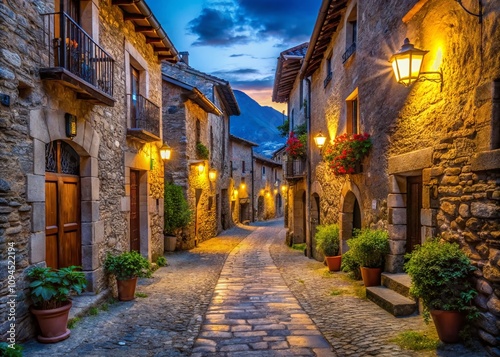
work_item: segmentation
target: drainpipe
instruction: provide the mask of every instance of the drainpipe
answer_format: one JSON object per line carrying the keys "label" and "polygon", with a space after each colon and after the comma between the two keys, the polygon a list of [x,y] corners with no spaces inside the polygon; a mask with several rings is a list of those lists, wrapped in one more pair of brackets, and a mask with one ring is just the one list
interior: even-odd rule
{"label": "drainpipe", "polygon": [[307,146],[308,154],[306,160],[306,208],[305,212],[306,216],[306,235],[307,257],[312,259],[312,240],[310,216],[310,211],[311,203],[310,205],[311,187],[311,159],[312,155],[311,138],[311,134],[310,130],[311,126],[311,82],[309,78],[305,78],[307,85],[307,91],[308,105],[306,109],[306,114],[307,140]]}
{"label": "drainpipe", "polygon": [[253,146],[251,146],[251,172],[252,178],[251,182],[252,182],[251,187],[251,191],[252,191],[251,196],[251,200],[252,218],[252,222],[255,222],[254,197],[254,181],[255,183],[254,176],[254,159]]}

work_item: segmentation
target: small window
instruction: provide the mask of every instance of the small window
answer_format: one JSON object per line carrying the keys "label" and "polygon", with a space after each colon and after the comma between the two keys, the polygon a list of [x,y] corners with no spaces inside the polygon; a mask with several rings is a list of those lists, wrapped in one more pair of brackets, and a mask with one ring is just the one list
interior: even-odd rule
{"label": "small window", "polygon": [[291,124],[290,129],[291,127],[293,131],[294,126],[295,128],[294,121],[294,109],[292,109],[291,113],[290,124]]}
{"label": "small window", "polygon": [[358,33],[357,16],[357,5],[355,5],[349,14],[346,21],[346,50],[342,57],[344,63],[355,53]]}
{"label": "small window", "polygon": [[196,143],[202,142],[201,141],[201,125],[200,120],[197,119],[196,122]]}
{"label": "small window", "polygon": [[213,150],[214,142],[213,129],[211,125],[210,127],[210,158],[212,161],[213,155]]}
{"label": "small window", "polygon": [[304,88],[303,90],[303,80],[300,80],[299,97],[300,104],[300,108],[302,108],[304,103],[303,92]]}
{"label": "small window", "polygon": [[242,161],[242,173],[245,173],[246,172],[245,161]]}
{"label": "small window", "polygon": [[262,168],[262,176],[264,177],[266,174],[266,168],[264,165]]}
{"label": "small window", "polygon": [[357,134],[360,132],[359,127],[360,122],[359,117],[359,107],[358,92],[357,88],[346,100],[346,130],[348,134]]}
{"label": "small window", "polygon": [[326,88],[326,87],[331,80],[332,78],[332,58],[333,50],[328,57],[326,61],[326,76],[324,80],[324,88]]}

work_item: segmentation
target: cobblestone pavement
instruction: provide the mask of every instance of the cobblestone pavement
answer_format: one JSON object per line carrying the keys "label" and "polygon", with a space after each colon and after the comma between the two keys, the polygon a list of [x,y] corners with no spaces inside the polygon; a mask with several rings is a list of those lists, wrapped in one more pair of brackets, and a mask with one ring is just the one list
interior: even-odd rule
{"label": "cobblestone pavement", "polygon": [[[283,223],[278,220],[247,226],[238,226],[201,244],[191,251],[166,254],[169,265],[156,271],[153,278],[140,280],[138,291],[148,297],[109,305],[109,309],[84,318],[73,327],[71,338],[53,345],[42,345],[33,340],[23,345],[25,356],[96,356],[163,356],[167,357],[186,356],[312,356],[315,352],[319,356],[411,356],[474,357],[487,356],[479,346],[467,351],[462,345],[448,345],[436,352],[422,353],[404,351],[389,341],[402,330],[425,330],[421,316],[395,318],[371,302],[352,295],[337,293],[352,282],[345,280],[342,273],[329,274],[323,264],[285,246]],[[322,336],[334,347],[332,353]],[[241,292],[244,285],[249,290]]]}
{"label": "cobblestone pavement", "polygon": [[147,294],[147,298],[138,298],[129,302],[120,302],[109,305],[108,311],[99,311],[98,315],[85,317],[73,327],[70,338],[57,344],[45,345],[32,341],[24,345],[24,355],[29,357],[48,356],[111,356],[115,357],[124,356],[130,357],[143,356],[189,356],[195,339],[199,332],[203,315],[206,311],[221,270],[228,254],[239,242],[256,229],[255,227],[239,226],[226,231],[219,236],[202,243],[194,250],[166,254],[169,266],[158,269],[152,279],[140,279],[137,292]]}
{"label": "cobblestone pavement", "polygon": [[199,338],[195,341],[193,357],[211,356],[334,356],[328,343],[291,293],[273,262],[268,250],[274,235],[284,237],[284,228],[270,228],[262,228],[252,233],[232,251],[226,261],[206,315]]}

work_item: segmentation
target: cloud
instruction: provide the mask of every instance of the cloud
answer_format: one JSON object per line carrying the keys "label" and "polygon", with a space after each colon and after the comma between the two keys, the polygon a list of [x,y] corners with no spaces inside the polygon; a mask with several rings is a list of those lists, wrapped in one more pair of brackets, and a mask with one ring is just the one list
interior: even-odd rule
{"label": "cloud", "polygon": [[257,74],[260,72],[256,69],[252,68],[238,68],[240,69],[232,70],[221,70],[214,72],[212,72],[213,75],[218,76],[236,76],[252,74]]}
{"label": "cloud", "polygon": [[303,42],[309,39],[322,0],[235,0],[231,3],[226,1],[210,2],[202,9],[202,13],[188,24],[188,31],[198,38],[192,45],[229,47],[233,45],[264,41],[272,39],[280,43],[286,44]]}
{"label": "cloud", "polygon": [[272,88],[274,79],[274,77],[263,77],[265,78],[252,79],[248,80],[235,78],[235,79],[229,81],[232,88],[243,90],[260,90]]}

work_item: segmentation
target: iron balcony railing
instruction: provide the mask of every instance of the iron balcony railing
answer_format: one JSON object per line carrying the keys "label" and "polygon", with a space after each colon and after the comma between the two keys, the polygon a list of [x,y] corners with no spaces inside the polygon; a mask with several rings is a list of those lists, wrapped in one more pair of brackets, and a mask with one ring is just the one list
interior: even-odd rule
{"label": "iron balcony railing", "polygon": [[304,176],[306,167],[304,159],[297,159],[293,160],[287,160],[285,163],[285,173],[286,177],[284,178],[290,179]]}
{"label": "iron balcony railing", "polygon": [[131,125],[131,129],[141,129],[149,132],[159,137],[160,135],[159,125],[160,121],[160,108],[152,102],[146,98],[141,95],[135,94],[129,94],[129,100],[131,112],[130,111]]}
{"label": "iron balcony railing", "polygon": [[356,50],[356,42],[353,42],[350,46],[345,52],[342,56],[343,63],[345,63],[352,55]]}
{"label": "iron balcony railing", "polygon": [[42,54],[42,67],[46,67],[50,68],[61,67],[110,96],[113,96],[113,76],[114,60],[104,49],[94,42],[90,36],[70,17],[64,12],[52,13],[42,15],[44,28],[44,42],[47,53]]}

